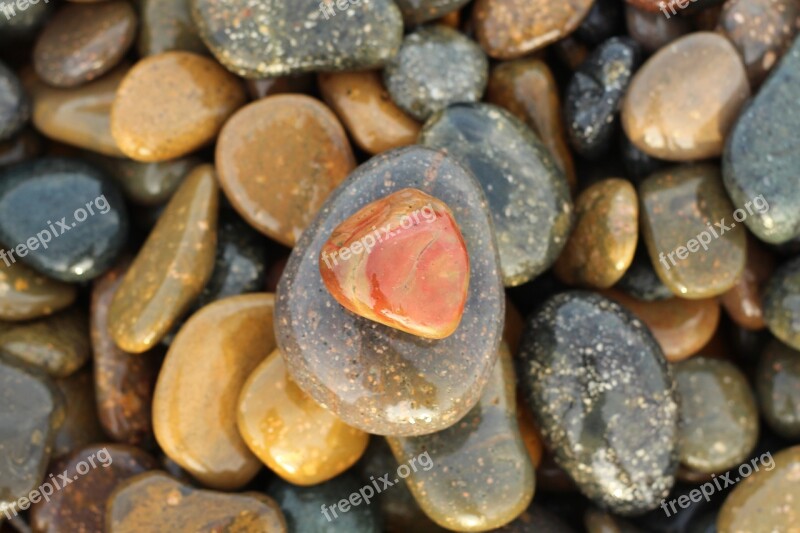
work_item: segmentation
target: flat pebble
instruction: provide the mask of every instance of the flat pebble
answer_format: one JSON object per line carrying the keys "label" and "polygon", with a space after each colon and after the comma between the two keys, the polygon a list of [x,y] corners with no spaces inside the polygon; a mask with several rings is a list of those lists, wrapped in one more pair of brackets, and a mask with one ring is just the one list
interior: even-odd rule
{"label": "flat pebble", "polygon": [[39,318],[52,314],[69,306],[75,301],[77,294],[76,286],[54,280],[38,273],[20,262],[15,262],[8,265],[0,264],[0,320],[9,321],[18,321]]}

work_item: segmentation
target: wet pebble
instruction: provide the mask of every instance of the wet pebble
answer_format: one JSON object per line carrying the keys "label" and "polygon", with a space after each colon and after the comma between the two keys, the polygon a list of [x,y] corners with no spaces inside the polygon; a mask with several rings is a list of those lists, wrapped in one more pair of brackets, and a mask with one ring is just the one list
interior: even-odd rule
{"label": "wet pebble", "polygon": [[94,442],[102,442],[106,439],[98,419],[98,415],[95,405],[93,382],[91,369],[85,368],[68,377],[56,380],[55,384],[61,393],[64,401],[65,419],[55,435],[53,447],[52,457],[56,458],[64,456],[82,447]]}
{"label": "wet pebble", "polygon": [[20,262],[15,262],[8,265],[0,264],[0,320],[9,321],[19,321],[44,317],[67,307],[73,303],[77,295],[76,286],[54,280],[40,274]]}
{"label": "wet pebble", "polygon": [[795,349],[800,350],[800,257],[796,257],[780,266],[770,279],[764,290],[763,298],[764,312],[764,319],[770,331],[779,339]]}
{"label": "wet pebble", "polygon": [[30,116],[30,106],[27,97],[20,81],[14,72],[2,62],[0,62],[0,141],[5,140],[10,138],[20,131]]}
{"label": "wet pebble", "polygon": [[191,0],[171,0],[167,2],[160,0],[140,0],[141,27],[138,40],[138,52],[143,57],[168,51],[177,50],[199,53],[205,53],[207,49],[199,35],[191,14]]}
{"label": "wet pebble", "polygon": [[777,340],[773,339],[763,352],[759,360],[755,382],[760,407],[768,426],[774,431],[785,438],[791,440],[800,440],[800,352],[789,347]]}
{"label": "wet pebble", "polygon": [[775,258],[756,241],[752,236],[748,234],[747,243],[747,257],[745,266],[741,276],[734,286],[720,297],[720,302],[731,318],[740,327],[753,330],[765,329],[763,301],[762,296],[764,286],[771,276],[775,267]]}

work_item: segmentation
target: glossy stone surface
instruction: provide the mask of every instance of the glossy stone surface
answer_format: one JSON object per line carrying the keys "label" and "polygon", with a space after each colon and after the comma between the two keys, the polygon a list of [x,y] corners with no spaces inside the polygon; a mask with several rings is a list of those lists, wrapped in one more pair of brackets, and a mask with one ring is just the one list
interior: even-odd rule
{"label": "glossy stone surface", "polygon": [[492,213],[505,286],[520,285],[540,274],[551,266],[565,245],[572,225],[572,205],[566,180],[555,164],[547,150],[524,124],[505,110],[488,104],[454,105],[432,118],[425,126],[420,137],[421,144],[439,150],[443,150],[473,173],[482,186]]}
{"label": "glossy stone surface", "polygon": [[560,2],[552,2],[548,0],[477,0],[473,13],[476,35],[483,49],[492,57],[498,59],[507,59],[519,57],[544,47],[566,36],[577,28],[591,8],[594,0],[567,0]]}
{"label": "glossy stone surface", "polygon": [[792,0],[734,0],[725,3],[719,18],[719,25],[723,33],[731,40],[743,59],[751,85],[756,88],[769,73],[771,69],[791,45],[800,25],[800,4]]}
{"label": "glossy stone surface", "polygon": [[406,25],[411,26],[417,25],[443,17],[449,13],[453,13],[468,3],[468,0],[397,0],[395,2],[401,11]]}
{"label": "glossy stone surface", "polygon": [[551,297],[528,322],[520,355],[519,378],[527,400],[537,418],[546,446],[554,452],[556,461],[570,476],[587,497],[618,514],[635,514],[656,508],[672,487],[676,465],[676,443],[678,435],[678,408],[674,382],[658,343],[641,322],[613,301],[591,293],[574,291]]}
{"label": "glossy stone surface", "polygon": [[800,350],[800,257],[796,257],[780,266],[770,279],[764,290],[763,298],[764,312],[764,319],[770,331],[779,339],[795,349]]}
{"label": "glossy stone surface", "polygon": [[618,302],[645,323],[658,342],[667,360],[673,363],[687,358],[697,353],[710,342],[720,322],[720,306],[717,299],[688,300],[674,297],[656,301],[642,301],[616,290],[610,290],[602,294]]}
{"label": "glossy stone surface", "polygon": [[623,37],[612,37],[598,46],[586,59],[575,73],[567,86],[564,105],[564,120],[569,139],[578,154],[594,160],[606,153],[616,138],[617,128],[617,115],[629,84],[640,61],[641,52],[638,45],[631,39]]}
{"label": "glossy stone surface", "polygon": [[61,399],[52,382],[0,357],[0,401],[3,407],[3,415],[0,419],[0,446],[4,459],[0,464],[0,511],[11,514],[13,510],[20,511],[16,499],[27,496],[30,491],[39,486],[45,472],[52,448],[54,434],[64,417]]}
{"label": "glossy stone surface", "polygon": [[[32,506],[31,515],[32,526],[38,533],[56,533],[64,531],[104,531],[106,512],[105,502],[116,487],[126,480],[144,472],[157,468],[157,461],[145,452],[135,447],[115,444],[102,445],[95,444],[83,447],[71,455],[52,464],[48,471],[59,481],[58,475],[66,472],[69,479],[75,481],[54,492],[49,501],[40,501]],[[80,463],[87,465],[95,464],[87,473],[80,475],[84,468]]]}
{"label": "glossy stone surface", "polygon": [[213,270],[217,236],[218,189],[213,168],[209,165],[202,165],[193,170],[172,198],[126,274],[111,303],[108,320],[113,339],[120,348],[130,353],[141,353],[150,349],[164,336],[189,307],[203,289]]}
{"label": "glossy stone surface", "polygon": [[800,437],[800,352],[791,348],[780,342],[773,339],[763,352],[759,360],[755,383],[759,406],[769,427],[784,438],[795,441]]}
{"label": "glossy stone surface", "polygon": [[20,262],[6,264],[0,262],[0,320],[9,321],[19,321],[40,318],[61,310],[72,304],[77,296],[76,286],[54,280],[38,273]]}
{"label": "glossy stone surface", "polygon": [[691,21],[682,17],[671,17],[667,19],[662,12],[651,12],[643,10],[630,4],[626,4],[625,11],[626,27],[631,38],[638,42],[646,52],[654,52],[687,33],[691,30]]}
{"label": "glossy stone surface", "polygon": [[555,274],[566,284],[602,288],[612,287],[624,274],[633,260],[638,240],[638,200],[635,188],[629,181],[617,178],[612,178],[595,183],[583,191],[578,197],[575,205],[576,223],[564,249],[554,265]]}
{"label": "glossy stone surface", "polygon": [[33,50],[33,65],[39,77],[54,87],[74,87],[97,78],[107,72],[119,62],[133,42],[136,34],[137,16],[130,3],[120,0],[114,0],[95,4],[68,4],[58,11],[39,35]]}
{"label": "glossy stone surface", "polygon": [[571,190],[575,189],[577,183],[572,155],[567,144],[562,121],[558,87],[551,71],[545,62],[536,58],[526,58],[500,63],[492,69],[487,88],[486,101],[506,109],[523,121],[534,131],[553,157],[556,164],[565,175]]}
{"label": "glossy stone surface", "polygon": [[449,207],[441,201],[417,189],[407,188],[393,193],[363,207],[335,228],[320,251],[319,270],[325,286],[338,303],[357,315],[404,332],[430,339],[444,339],[459,327],[468,293],[470,268],[464,239]]}
{"label": "glossy stone surface", "polygon": [[325,101],[339,117],[357,145],[370,154],[377,154],[393,148],[414,144],[420,129],[420,124],[405,113],[394,103],[383,85],[380,73],[375,71],[359,72],[320,74],[318,78],[320,90]]}
{"label": "glossy stone surface", "polygon": [[38,79],[31,83],[29,88],[32,101],[32,121],[37,130],[50,139],[105,155],[120,158],[124,156],[111,135],[110,122],[111,106],[114,100],[117,88],[129,69],[129,64],[123,63],[117,68],[100,78],[79,87],[66,89],[52,87]]}
{"label": "glossy stone surface", "polygon": [[177,50],[199,53],[206,53],[206,48],[199,34],[192,18],[190,0],[173,0],[166,2],[162,0],[140,0],[141,29],[139,34],[138,45],[139,56],[145,57],[168,51]]}
{"label": "glossy stone surface", "polygon": [[[717,533],[756,533],[762,531],[792,531],[800,521],[800,509],[795,503],[800,500],[800,485],[797,481],[800,474],[800,446],[794,446],[773,454],[772,461],[765,461],[766,465],[760,467],[759,471],[738,483],[726,499],[720,511],[717,521]],[[772,464],[773,468],[767,469]]]}
{"label": "glossy stone surface", "polygon": [[465,102],[475,102],[480,100],[486,87],[488,76],[488,59],[476,43],[455,30],[444,25],[435,25],[420,28],[406,36],[397,55],[390,60],[384,71],[384,83],[394,102],[402,109],[416,119],[422,121],[451,104]]}
{"label": "glossy stone surface", "polygon": [[528,507],[534,493],[534,472],[520,434],[516,419],[516,382],[511,354],[506,344],[501,344],[499,356],[480,401],[465,417],[449,428],[429,435],[401,438],[391,437],[387,439],[399,464],[413,464],[406,481],[417,502],[427,515],[439,525],[448,529],[460,531],[484,531],[507,524]]}
{"label": "glossy stone surface", "polygon": [[71,282],[88,280],[98,276],[113,264],[125,243],[128,232],[128,216],[122,196],[113,182],[97,169],[79,160],[56,158],[42,158],[20,164],[0,173],[0,240],[9,247],[5,252],[10,260],[20,260],[42,273],[59,280]]}
{"label": "glossy stone surface", "polygon": [[84,368],[70,376],[55,381],[56,386],[62,395],[65,414],[65,418],[55,435],[54,439],[52,457],[56,458],[64,456],[90,443],[107,440],[100,425],[95,404],[92,371],[88,368]]}
{"label": "glossy stone surface", "polygon": [[287,246],[293,246],[309,224],[329,194],[355,168],[355,161],[345,132],[335,115],[320,101],[304,95],[276,95],[259,100],[241,109],[226,123],[219,136],[216,149],[216,163],[222,188],[234,207],[247,222],[266,235]]}
{"label": "glossy stone surface", "polygon": [[733,287],[743,271],[746,257],[746,234],[741,224],[733,220],[734,209],[723,187],[718,168],[707,164],[675,167],[654,174],[641,183],[639,189],[643,235],[652,263],[659,277],[677,296],[690,299],[701,299],[719,295]]}
{"label": "glossy stone surface", "polygon": [[0,351],[11,357],[18,359],[41,370],[54,377],[64,377],[68,376],[84,365],[89,359],[91,350],[88,335],[88,325],[85,314],[81,310],[72,308],[62,311],[54,315],[34,321],[20,323],[0,328]]}
{"label": "glossy stone surface", "polygon": [[785,243],[800,235],[800,189],[797,185],[797,169],[800,161],[796,145],[787,133],[800,126],[800,110],[796,105],[800,83],[800,37],[774,69],[770,78],[765,82],[752,102],[742,113],[729,136],[722,162],[724,182],[733,203],[739,209],[760,196],[762,200],[761,207],[745,220],[748,227],[760,240],[773,244]]}
{"label": "glossy stone surface", "polygon": [[746,461],[756,444],[759,432],[758,409],[753,392],[746,378],[738,368],[730,362],[702,357],[696,357],[676,364],[673,368],[681,403],[680,407],[682,424],[679,433],[679,458],[682,464],[696,471],[707,473],[721,473]]}
{"label": "glossy stone surface", "polygon": [[747,242],[747,257],[745,266],[741,276],[734,286],[720,297],[720,301],[727,313],[736,324],[743,328],[751,330],[757,330],[765,328],[763,302],[762,297],[763,287],[770,278],[775,268],[775,258],[760,245],[756,241],[752,236],[748,235]]}
{"label": "glossy stone surface", "polygon": [[[298,487],[276,478],[270,484],[266,493],[275,500],[285,514],[288,530],[306,533],[324,533],[332,531],[345,531],[349,533],[379,533],[381,529],[381,521],[377,505],[365,505],[364,500],[357,506],[351,506],[347,512],[335,512],[329,507],[340,501],[346,502],[350,494],[359,494],[359,489],[366,485],[363,481],[351,473],[346,473],[325,483],[312,487]],[[326,508],[328,520],[321,510],[324,504]]]}
{"label": "glossy stone surface", "polygon": [[114,440],[134,445],[146,445],[153,442],[151,415],[152,397],[161,360],[158,353],[134,355],[123,351],[114,343],[108,328],[109,309],[114,296],[130,263],[126,259],[94,282],[91,293],[90,320],[94,375],[94,389],[99,420],[106,433]]}
{"label": "glossy stone surface", "polygon": [[[425,434],[450,426],[466,414],[479,398],[495,359],[502,332],[504,301],[497,256],[487,205],[478,183],[453,160],[420,146],[396,150],[374,158],[354,172],[331,196],[315,221],[305,232],[293,251],[279,284],[275,326],[279,344],[291,375],[301,389],[349,425],[371,433],[403,436]],[[332,230],[365,205],[408,187],[419,189],[449,205],[464,238],[470,260],[469,294],[460,326],[453,335],[443,340],[422,339],[359,317],[342,308],[325,289],[319,273],[318,256]]]}
{"label": "glossy stone surface", "polygon": [[249,450],[237,427],[237,413],[240,392],[247,378],[276,346],[272,329],[274,298],[272,294],[260,293],[232,297],[212,303],[193,315],[180,330],[169,350],[160,371],[153,401],[153,425],[158,443],[167,455],[205,485],[222,490],[239,489],[252,479],[261,467],[261,463]]}
{"label": "glossy stone surface", "polygon": [[145,162],[164,161],[182,156],[202,147],[214,139],[229,116],[245,102],[245,93],[239,80],[217,63],[205,57],[189,52],[173,51],[147,57],[135,64],[120,84],[111,111],[111,132],[117,144],[124,154],[133,159]]}
{"label": "glossy stone surface", "polygon": [[30,106],[27,97],[19,79],[14,72],[7,67],[3,62],[0,62],[0,141],[5,140],[10,138],[20,131],[30,116]]}
{"label": "glossy stone surface", "polygon": [[260,3],[247,0],[220,1],[216,0],[191,0],[193,16],[203,40],[219,61],[232,72],[247,78],[260,78],[316,71],[356,71],[380,67],[396,53],[402,39],[403,24],[401,14],[394,2],[387,0],[365,0],[352,5],[325,0],[322,4],[316,0],[268,0]]}
{"label": "glossy stone surface", "polygon": [[649,301],[657,301],[672,298],[673,294],[667,286],[663,284],[656,273],[652,264],[644,242],[640,238],[633,261],[624,275],[617,284],[615,288],[619,289],[638,300]]}
{"label": "glossy stone surface", "polygon": [[[647,60],[631,81],[622,109],[622,123],[628,137],[640,149],[651,156],[673,161],[688,161],[718,156],[722,153],[723,143],[750,92],[745,69],[733,45],[721,35],[708,32],[695,32],[670,43]],[[727,81],[723,84],[719,83],[720,78]]]}
{"label": "glossy stone surface", "polygon": [[347,426],[305,394],[290,378],[279,350],[275,350],[253,371],[242,386],[237,409],[237,422],[239,431],[251,451],[273,471],[292,484],[306,486],[324,482],[344,472],[359,459],[367,447],[369,436],[364,432]]}
{"label": "glossy stone surface", "polygon": [[287,529],[282,512],[271,498],[256,492],[234,494],[198,489],[176,480],[160,470],[136,476],[123,484],[112,494],[107,503],[105,531],[109,533],[134,533],[183,530],[209,533],[226,530],[241,533],[286,533]]}

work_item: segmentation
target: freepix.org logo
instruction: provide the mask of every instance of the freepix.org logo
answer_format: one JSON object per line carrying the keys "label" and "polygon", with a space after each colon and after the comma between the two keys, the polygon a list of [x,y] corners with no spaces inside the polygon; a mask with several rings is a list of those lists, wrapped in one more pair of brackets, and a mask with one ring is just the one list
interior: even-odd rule
{"label": "freepix.org logo", "polygon": [[27,10],[32,5],[36,5],[41,1],[47,4],[51,0],[18,0],[14,1],[8,0],[0,0],[0,10],[6,17],[8,21],[19,12]]}

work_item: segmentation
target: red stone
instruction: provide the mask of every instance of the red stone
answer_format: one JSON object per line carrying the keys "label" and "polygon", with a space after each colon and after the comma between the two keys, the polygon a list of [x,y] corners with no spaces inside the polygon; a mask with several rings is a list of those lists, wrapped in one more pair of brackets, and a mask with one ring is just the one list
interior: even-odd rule
{"label": "red stone", "polygon": [[325,285],[336,300],[351,312],[385,325],[425,338],[442,339],[452,334],[458,327],[466,302],[470,273],[469,260],[463,237],[450,209],[443,202],[416,189],[407,188],[369,204],[339,225],[322,248],[319,260],[320,272]]}

